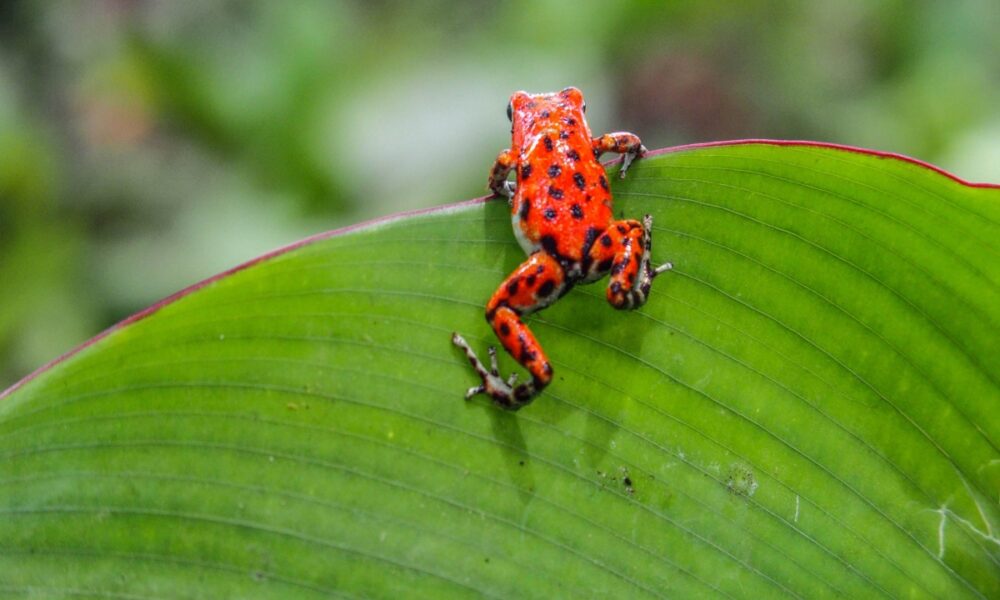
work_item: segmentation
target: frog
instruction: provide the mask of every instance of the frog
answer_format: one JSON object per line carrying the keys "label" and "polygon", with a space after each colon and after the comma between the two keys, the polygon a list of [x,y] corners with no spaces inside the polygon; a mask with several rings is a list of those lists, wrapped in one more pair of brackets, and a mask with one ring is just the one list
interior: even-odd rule
{"label": "frog", "polygon": [[558,92],[533,94],[521,90],[511,95],[506,112],[511,124],[511,147],[500,152],[488,175],[488,187],[494,197],[508,200],[514,234],[528,258],[510,273],[486,303],[485,317],[502,346],[531,376],[520,383],[516,372],[505,380],[499,373],[496,348],[490,345],[488,369],[464,337],[454,331],[452,341],[464,354],[482,383],[467,390],[466,399],[485,393],[500,408],[515,411],[527,405],[553,380],[553,365],[523,318],[553,304],[576,285],[593,283],[610,274],[605,296],[612,307],[622,310],[636,309],[646,304],[653,279],[672,268],[670,261],[652,267],[652,216],[647,214],[641,219],[614,219],[611,188],[600,156],[609,152],[623,155],[619,176],[623,179],[634,161],[648,152],[637,135],[629,132],[616,132],[594,137],[585,118],[586,106],[582,91],[572,86]]}

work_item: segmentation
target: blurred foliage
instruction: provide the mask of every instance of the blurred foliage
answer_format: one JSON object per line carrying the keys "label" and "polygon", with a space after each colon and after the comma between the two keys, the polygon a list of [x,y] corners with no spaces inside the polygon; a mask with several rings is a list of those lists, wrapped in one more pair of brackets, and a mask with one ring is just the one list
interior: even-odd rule
{"label": "blurred foliage", "polygon": [[507,142],[506,100],[514,89],[541,91],[576,85],[586,92],[593,130],[636,130],[650,148],[708,140],[750,137],[817,139],[905,153],[936,163],[972,180],[1000,180],[1000,5],[993,0],[844,3],[780,0],[677,2],[340,2],[63,0],[41,3],[24,0],[0,2],[0,271],[7,293],[0,295],[0,387],[126,315],[192,282],[303,235],[383,214],[481,195],[490,161]]}

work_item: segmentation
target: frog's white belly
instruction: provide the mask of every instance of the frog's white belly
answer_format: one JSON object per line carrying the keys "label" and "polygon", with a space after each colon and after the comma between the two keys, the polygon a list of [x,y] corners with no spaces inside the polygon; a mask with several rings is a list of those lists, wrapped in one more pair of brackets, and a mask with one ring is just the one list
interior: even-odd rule
{"label": "frog's white belly", "polygon": [[533,242],[527,238],[521,226],[521,220],[519,212],[512,212],[512,225],[515,236],[519,244],[526,254],[530,255],[541,248],[540,244]]}

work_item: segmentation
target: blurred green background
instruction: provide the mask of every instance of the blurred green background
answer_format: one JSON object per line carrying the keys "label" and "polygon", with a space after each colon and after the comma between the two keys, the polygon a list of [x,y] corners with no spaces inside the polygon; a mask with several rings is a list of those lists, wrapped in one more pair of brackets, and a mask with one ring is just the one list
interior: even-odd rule
{"label": "blurred green background", "polygon": [[1000,181],[1000,3],[995,0],[921,1],[568,2],[304,1],[0,1],[0,283],[0,388],[151,302],[207,276],[306,235],[380,215],[483,195],[487,169],[508,140],[506,101],[513,90],[548,91],[575,84],[585,92],[593,131],[625,129],[639,133],[648,147],[747,137],[814,139],[900,152],[933,162],[969,180]]}

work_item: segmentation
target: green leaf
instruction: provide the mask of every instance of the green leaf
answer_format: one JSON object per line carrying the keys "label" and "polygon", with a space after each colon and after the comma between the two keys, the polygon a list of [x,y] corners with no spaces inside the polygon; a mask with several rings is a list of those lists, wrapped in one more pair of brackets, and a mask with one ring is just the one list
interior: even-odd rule
{"label": "green leaf", "polygon": [[[642,159],[616,188],[616,208],[629,217],[654,214],[654,260],[672,260],[676,269],[656,280],[648,305],[635,312],[615,312],[605,302],[602,284],[578,288],[551,308],[527,319],[554,363],[555,381],[533,404],[514,414],[497,409],[481,396],[466,403],[461,394],[478,381],[449,335],[459,330],[482,355],[495,340],[482,316],[484,301],[521,259],[504,201],[469,202],[321,236],[195,287],[115,328],[7,393],[0,408],[0,594],[131,597],[488,596],[496,597],[799,596],[994,598],[1000,596],[1000,391],[1000,188],[965,184],[911,160],[809,144],[742,143],[681,149]],[[502,356],[504,374],[515,364]]]}

